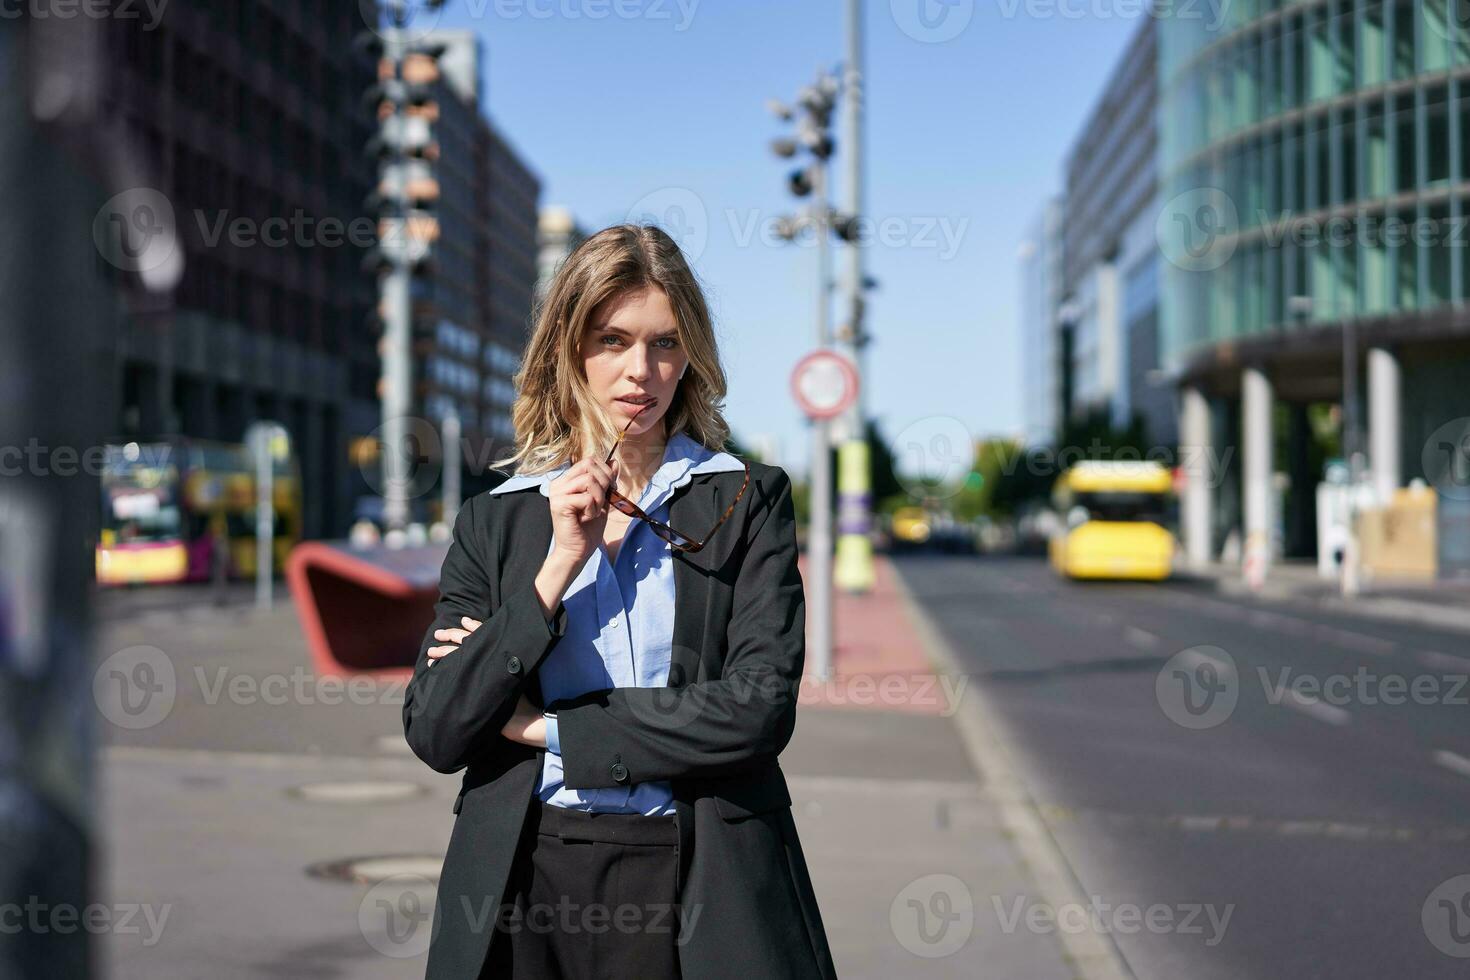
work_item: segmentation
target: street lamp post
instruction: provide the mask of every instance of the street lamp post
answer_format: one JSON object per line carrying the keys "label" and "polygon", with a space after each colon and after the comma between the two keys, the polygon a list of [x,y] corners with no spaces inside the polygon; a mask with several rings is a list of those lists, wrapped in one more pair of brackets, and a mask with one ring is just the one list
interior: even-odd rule
{"label": "street lamp post", "polygon": [[[838,225],[839,235],[847,242],[845,287],[848,315],[838,337],[862,379],[866,346],[863,256],[857,222],[863,211],[863,168],[864,68],[861,0],[847,0],[847,56],[844,68],[844,111],[849,144],[846,155],[846,216]],[[865,593],[871,590],[875,580],[870,532],[872,516],[871,465],[865,422],[865,384],[859,383],[857,399],[841,420],[837,478],[839,507],[834,580],[847,593]]]}
{"label": "street lamp post", "polygon": [[[801,223],[810,227],[815,237],[817,266],[815,335],[817,349],[829,348],[832,342],[829,313],[830,283],[828,236],[833,223],[827,198],[827,163],[834,149],[829,125],[839,87],[838,78],[823,70],[813,85],[802,88],[795,103],[803,114],[796,120],[796,111],[773,99],[767,105],[781,121],[797,121],[796,136],[776,139],[770,148],[778,157],[791,158],[804,148],[813,159],[807,165],[789,174],[788,187],[795,196],[812,198],[804,223],[787,217],[778,221],[778,235],[793,241]],[[830,674],[832,643],[832,567],[833,561],[831,491],[831,422],[825,418],[812,419],[812,456],[810,486],[810,517],[807,549],[813,587],[807,592],[813,674],[824,681]]]}
{"label": "street lamp post", "polygon": [[[381,129],[370,144],[380,161],[379,186],[373,199],[381,207],[379,245],[369,260],[386,273],[381,280],[380,308],[382,320],[381,454],[385,540],[397,540],[409,517],[410,460],[408,455],[409,419],[413,407],[412,322],[412,277],[426,260],[433,221],[416,209],[409,184],[409,159],[425,159],[437,152],[425,126],[412,126],[406,106],[426,104],[428,95],[405,75],[404,66],[408,57],[419,56],[437,60],[445,51],[444,45],[413,38],[405,29],[416,11],[400,0],[385,5],[390,29],[366,34],[362,46],[367,52],[381,55],[393,72],[368,92],[367,101],[389,107],[389,115],[380,121]],[[442,6],[444,0],[424,0],[423,7],[431,11]]]}

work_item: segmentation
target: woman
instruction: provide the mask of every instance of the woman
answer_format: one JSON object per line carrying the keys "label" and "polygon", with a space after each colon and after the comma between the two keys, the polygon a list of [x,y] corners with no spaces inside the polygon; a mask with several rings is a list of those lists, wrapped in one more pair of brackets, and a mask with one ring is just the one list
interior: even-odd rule
{"label": "woman", "polygon": [[726,387],[706,303],[677,245],[658,228],[623,224],[588,237],[563,263],[546,295],[519,373],[512,415],[517,437],[518,475],[461,507],[441,574],[440,597],[404,700],[405,734],[416,755],[440,773],[466,769],[434,911],[428,978],[832,978],[834,969],[777,757],[791,738],[804,655],[804,610],[790,481],[784,470],[717,451],[729,434],[720,410]]}

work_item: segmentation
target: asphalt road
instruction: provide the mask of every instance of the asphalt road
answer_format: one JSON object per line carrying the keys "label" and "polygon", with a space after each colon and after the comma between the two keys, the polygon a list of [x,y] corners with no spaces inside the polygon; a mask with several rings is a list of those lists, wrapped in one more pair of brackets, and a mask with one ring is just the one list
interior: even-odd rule
{"label": "asphalt road", "polygon": [[977,911],[998,927],[1049,929],[1107,927],[1128,967],[1144,978],[1466,977],[1470,971],[1470,634],[1328,614],[1304,607],[1223,597],[1207,586],[1063,582],[1041,560],[931,556],[898,558],[899,572],[1002,718],[1029,787],[1093,908],[1036,910],[976,897]]}

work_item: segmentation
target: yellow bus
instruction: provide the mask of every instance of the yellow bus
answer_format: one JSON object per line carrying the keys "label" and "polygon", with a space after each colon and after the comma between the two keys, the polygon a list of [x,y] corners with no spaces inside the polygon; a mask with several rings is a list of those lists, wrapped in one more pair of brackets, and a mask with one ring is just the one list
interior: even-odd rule
{"label": "yellow bus", "polygon": [[1164,580],[1171,574],[1177,545],[1170,528],[1173,510],[1173,476],[1169,469],[1155,462],[1082,461],[1067,470],[1057,480],[1053,490],[1053,504],[1062,522],[1049,541],[1049,561],[1058,574],[1071,578]]}
{"label": "yellow bus", "polygon": [[[255,462],[245,445],[174,436],[158,441],[105,446],[101,484],[102,523],[96,549],[96,578],[100,586],[158,584],[209,580],[215,561],[222,561],[230,578],[249,578],[255,571]],[[273,460],[273,497],[275,516],[273,548],[274,569],[280,571],[301,533],[301,487],[297,459],[288,449]],[[225,555],[214,554],[219,542],[224,543]]]}

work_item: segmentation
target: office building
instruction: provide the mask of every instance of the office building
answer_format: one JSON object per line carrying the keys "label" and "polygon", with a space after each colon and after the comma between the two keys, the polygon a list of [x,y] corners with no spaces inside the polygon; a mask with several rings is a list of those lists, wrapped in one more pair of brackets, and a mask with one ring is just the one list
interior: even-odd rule
{"label": "office building", "polygon": [[171,4],[156,26],[144,17],[108,18],[103,33],[105,70],[110,80],[101,116],[113,130],[98,141],[114,146],[173,213],[182,255],[182,276],[171,291],[144,291],[135,278],[113,269],[124,306],[117,351],[110,440],[149,440],[177,434],[240,443],[250,421],[269,418],[283,424],[293,439],[303,479],[303,532],[309,536],[342,534],[350,521],[352,468],[346,451],[352,437],[375,429],[377,360],[369,319],[375,296],[361,263],[371,243],[349,233],[355,220],[360,231],[372,173],[361,151],[372,129],[359,99],[372,80],[373,64],[353,54],[352,40],[365,28],[357,5],[315,0],[264,0],[252,3]]}
{"label": "office building", "polygon": [[[1463,230],[1470,152],[1470,32],[1438,0],[1245,4],[1223,8],[1221,22],[1180,12],[1159,19],[1160,135],[1161,350],[1166,369],[1180,386],[1182,439],[1202,463],[1239,453],[1242,491],[1192,472],[1184,507],[1184,543],[1195,562],[1215,557],[1226,534],[1238,529],[1246,543],[1270,541],[1284,525],[1287,551],[1311,552],[1315,486],[1324,474],[1307,463],[1311,406],[1331,406],[1337,414],[1343,452],[1354,455],[1380,503],[1413,476],[1435,483],[1463,457],[1470,404],[1470,321],[1464,306],[1470,284],[1470,253]],[[1272,472],[1284,454],[1289,484],[1283,512],[1276,506]],[[1441,511],[1458,497],[1443,493]]]}
{"label": "office building", "polygon": [[1060,198],[1051,198],[1034,219],[1018,249],[1021,279],[1021,339],[1023,404],[1023,438],[1030,445],[1052,445],[1058,436],[1063,402],[1061,349],[1059,335],[1061,234],[1063,204]]}
{"label": "office building", "polygon": [[1094,419],[1118,431],[1139,423],[1148,446],[1171,451],[1175,440],[1173,397],[1157,361],[1157,265],[1159,257],[1155,233],[1157,183],[1156,88],[1156,19],[1144,16],[1066,158],[1062,243],[1060,344],[1064,357],[1067,422]]}

